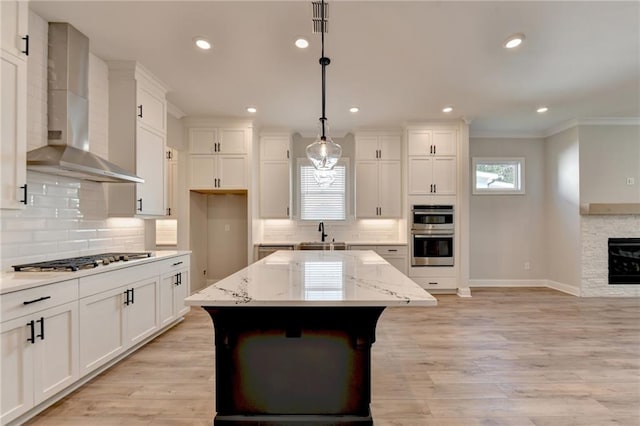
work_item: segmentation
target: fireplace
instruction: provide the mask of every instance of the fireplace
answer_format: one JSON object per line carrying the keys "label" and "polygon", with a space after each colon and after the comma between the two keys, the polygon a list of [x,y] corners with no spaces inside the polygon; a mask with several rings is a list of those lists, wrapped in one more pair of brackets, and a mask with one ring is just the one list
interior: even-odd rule
{"label": "fireplace", "polygon": [[609,275],[609,284],[640,284],[640,238],[609,238],[608,243]]}

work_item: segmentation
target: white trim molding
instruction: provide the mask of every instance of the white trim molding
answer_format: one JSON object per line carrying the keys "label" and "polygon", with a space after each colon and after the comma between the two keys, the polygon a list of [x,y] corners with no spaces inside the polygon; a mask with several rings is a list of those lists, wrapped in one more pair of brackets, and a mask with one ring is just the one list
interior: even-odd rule
{"label": "white trim molding", "polygon": [[547,284],[546,286],[549,288],[569,294],[575,296],[580,297],[581,293],[580,288],[575,287],[568,284],[558,282],[551,280],[546,280]]}
{"label": "white trim molding", "polygon": [[469,287],[547,287],[547,280],[541,279],[471,279],[469,282]]}

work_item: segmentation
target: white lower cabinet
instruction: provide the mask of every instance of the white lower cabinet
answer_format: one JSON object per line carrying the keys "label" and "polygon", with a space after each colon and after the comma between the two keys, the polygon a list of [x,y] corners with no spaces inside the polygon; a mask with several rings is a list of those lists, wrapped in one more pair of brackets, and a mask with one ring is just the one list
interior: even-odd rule
{"label": "white lower cabinet", "polygon": [[148,337],[159,329],[159,321],[157,305],[159,286],[159,275],[152,275],[147,278],[97,294],[80,299],[80,339],[82,343],[80,353],[80,366],[81,374],[85,374],[104,364],[119,354]]}
{"label": "white lower cabinet", "polygon": [[[79,346],[78,328],[77,279],[71,281],[3,295],[2,312],[4,321],[0,324],[1,374],[2,380],[0,414],[0,424],[6,424],[75,382],[79,378],[78,359]],[[11,318],[21,310],[31,314]],[[62,302],[67,302],[54,306],[50,306]],[[38,311],[38,306],[45,308]]]}
{"label": "white lower cabinet", "polygon": [[173,259],[170,262],[166,262],[163,268],[160,283],[160,296],[159,300],[160,324],[161,328],[178,318],[189,312],[189,306],[185,305],[184,300],[190,293],[189,284],[189,272],[190,268],[189,263],[189,256]]}
{"label": "white lower cabinet", "polygon": [[350,245],[349,250],[373,250],[382,257],[389,263],[405,275],[407,274],[407,245]]}
{"label": "white lower cabinet", "polygon": [[456,277],[443,277],[439,276],[429,277],[417,277],[411,276],[412,281],[413,280],[423,288],[428,291],[431,290],[452,290],[457,289],[458,286]]}

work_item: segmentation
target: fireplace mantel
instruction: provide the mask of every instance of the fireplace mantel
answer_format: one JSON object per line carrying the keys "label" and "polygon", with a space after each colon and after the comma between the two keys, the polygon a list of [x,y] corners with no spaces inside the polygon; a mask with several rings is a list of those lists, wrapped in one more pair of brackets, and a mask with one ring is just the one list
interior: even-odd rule
{"label": "fireplace mantel", "polygon": [[583,215],[640,215],[640,203],[589,203],[587,204],[581,204],[580,209],[580,214]]}

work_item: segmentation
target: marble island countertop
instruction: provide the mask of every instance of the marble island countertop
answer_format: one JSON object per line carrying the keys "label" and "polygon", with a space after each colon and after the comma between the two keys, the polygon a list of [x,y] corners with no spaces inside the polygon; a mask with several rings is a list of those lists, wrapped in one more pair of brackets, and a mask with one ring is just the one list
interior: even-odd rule
{"label": "marble island countertop", "polygon": [[273,307],[316,306],[434,306],[438,304],[435,298],[373,251],[279,251],[186,298],[186,304],[194,306],[269,306]]}

